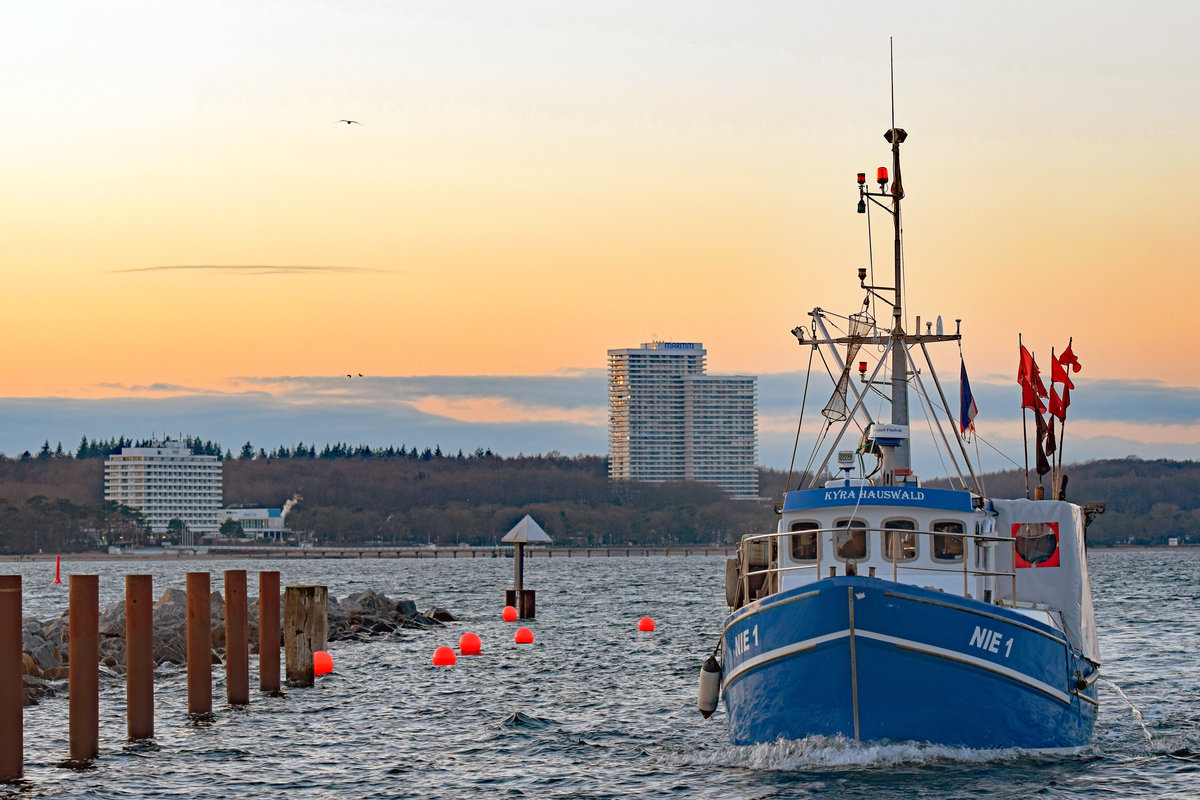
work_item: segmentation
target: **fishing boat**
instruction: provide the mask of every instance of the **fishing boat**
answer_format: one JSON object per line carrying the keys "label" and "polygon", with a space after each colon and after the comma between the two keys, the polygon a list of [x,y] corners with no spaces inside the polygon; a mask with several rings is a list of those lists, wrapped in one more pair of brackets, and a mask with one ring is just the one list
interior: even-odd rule
{"label": "fishing boat", "polygon": [[[1055,483],[1050,499],[1000,499],[986,496],[930,356],[929,345],[961,342],[961,322],[952,334],[917,318],[911,331],[903,307],[900,147],[908,135],[893,123],[884,137],[891,147],[891,175],[881,166],[874,186],[858,173],[859,214],[870,205],[890,214],[894,229],[893,285],[876,285],[864,267],[857,272],[865,303],[846,318],[815,308],[809,326],[792,329],[801,346],[828,365],[835,389],[822,414],[822,429],[803,481],[785,491],[775,532],[744,536],[726,569],[726,599],[730,609],[718,646],[701,670],[699,706],[707,718],[723,699],[731,743],[743,745],[820,736],[875,742],[913,741],[968,748],[1022,748],[1048,752],[1076,751],[1090,741],[1098,708],[1096,682],[1101,672],[1085,552],[1086,526],[1104,505],[1071,503]],[[910,391],[929,410],[936,443],[949,453],[957,478],[946,488],[925,487],[913,468],[909,418]]]}

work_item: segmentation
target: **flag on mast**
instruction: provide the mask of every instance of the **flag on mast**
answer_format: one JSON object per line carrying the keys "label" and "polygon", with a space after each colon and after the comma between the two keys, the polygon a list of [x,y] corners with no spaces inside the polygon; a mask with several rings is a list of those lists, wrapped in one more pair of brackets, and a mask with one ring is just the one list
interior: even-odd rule
{"label": "flag on mast", "polygon": [[960,433],[965,440],[969,441],[969,432],[975,432],[974,419],[979,411],[972,394],[964,362],[960,356]]}
{"label": "flag on mast", "polygon": [[1020,363],[1016,382],[1022,387],[1022,408],[1045,411],[1045,407],[1040,398],[1047,398],[1048,394],[1033,356],[1024,345],[1020,345]]}
{"label": "flag on mast", "polygon": [[1059,357],[1059,361],[1063,366],[1070,364],[1074,372],[1077,373],[1081,371],[1081,365],[1078,359],[1074,354],[1072,349],[1073,337],[1069,341],[1068,346]]}

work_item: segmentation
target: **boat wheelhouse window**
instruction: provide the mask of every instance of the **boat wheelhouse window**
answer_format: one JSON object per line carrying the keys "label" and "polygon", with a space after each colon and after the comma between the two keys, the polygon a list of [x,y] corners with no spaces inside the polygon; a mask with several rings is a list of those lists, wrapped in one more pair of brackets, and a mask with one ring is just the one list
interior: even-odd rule
{"label": "boat wheelhouse window", "polygon": [[791,523],[790,530],[794,532],[790,537],[790,548],[792,561],[815,561],[817,557],[817,536],[816,531],[819,527],[818,523],[811,521],[796,521]]}
{"label": "boat wheelhouse window", "polygon": [[1058,547],[1058,523],[1026,523],[1013,526],[1013,535],[1016,541],[1015,546],[1017,557],[1016,567],[1045,566],[1059,566]]}
{"label": "boat wheelhouse window", "polygon": [[963,558],[963,539],[964,528],[961,522],[935,522],[932,529],[934,534],[932,538],[933,560],[941,562],[960,562]]}
{"label": "boat wheelhouse window", "polygon": [[889,561],[911,561],[917,557],[917,539],[915,531],[916,525],[915,521],[904,519],[893,519],[884,522],[884,556]]}
{"label": "boat wheelhouse window", "polygon": [[863,520],[839,520],[835,527],[848,530],[837,531],[834,536],[834,543],[836,556],[840,561],[865,559],[867,555],[867,547],[866,524]]}

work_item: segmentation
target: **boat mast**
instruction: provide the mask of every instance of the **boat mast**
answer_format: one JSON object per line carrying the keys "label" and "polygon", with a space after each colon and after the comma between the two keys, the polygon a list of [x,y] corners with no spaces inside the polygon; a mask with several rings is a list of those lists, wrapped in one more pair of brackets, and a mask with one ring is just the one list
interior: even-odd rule
{"label": "boat mast", "polygon": [[[905,130],[895,128],[893,111],[893,127],[884,134],[885,138],[892,146],[892,214],[894,225],[894,291],[892,337],[892,425],[909,426],[908,395],[907,391],[908,363],[905,337],[902,298],[903,281],[901,231],[901,202],[903,195],[900,166],[900,145],[907,136]],[[898,472],[902,482],[911,472],[911,457],[909,439],[906,435],[896,446],[883,448],[882,470],[885,483],[895,485]]]}

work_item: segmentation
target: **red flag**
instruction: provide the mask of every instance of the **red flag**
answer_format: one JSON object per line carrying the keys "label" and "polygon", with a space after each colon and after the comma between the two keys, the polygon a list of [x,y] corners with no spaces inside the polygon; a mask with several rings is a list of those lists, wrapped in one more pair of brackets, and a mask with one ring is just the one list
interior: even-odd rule
{"label": "red flag", "polygon": [[1040,399],[1048,396],[1046,389],[1040,376],[1040,372],[1032,354],[1021,344],[1020,349],[1020,361],[1017,379],[1018,384],[1022,386],[1022,408],[1046,410]]}
{"label": "red flag", "polygon": [[1048,410],[1045,403],[1033,388],[1027,385],[1022,385],[1022,409],[1036,410],[1040,413],[1044,413]]}
{"label": "red flag", "polygon": [[1073,337],[1069,342],[1068,346],[1061,355],[1058,360],[1063,365],[1071,365],[1075,373],[1081,372],[1081,365],[1079,361],[1072,351]]}
{"label": "red flag", "polygon": [[1060,400],[1055,386],[1051,383],[1048,409],[1050,414],[1061,421],[1065,421],[1066,410],[1070,402],[1069,388],[1064,386],[1062,398]]}
{"label": "red flag", "polygon": [[1052,352],[1052,362],[1051,377],[1052,383],[1058,383],[1062,384],[1068,389],[1073,389],[1075,386],[1068,372],[1065,367],[1061,357],[1057,359],[1053,358]]}
{"label": "red flag", "polygon": [[1017,381],[1019,385],[1026,386],[1032,384],[1032,377],[1035,367],[1032,354],[1022,344],[1020,347],[1020,358],[1019,367],[1017,375]]}

